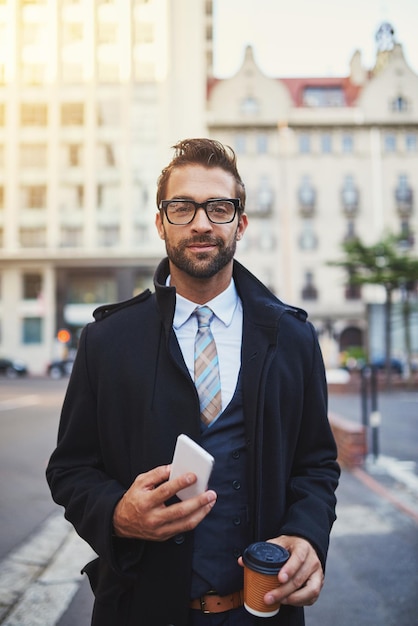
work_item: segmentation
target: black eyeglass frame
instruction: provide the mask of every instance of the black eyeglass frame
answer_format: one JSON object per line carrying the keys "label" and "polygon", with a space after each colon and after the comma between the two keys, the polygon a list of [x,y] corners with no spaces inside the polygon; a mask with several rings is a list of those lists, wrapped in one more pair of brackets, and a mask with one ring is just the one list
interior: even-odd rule
{"label": "black eyeglass frame", "polygon": [[[200,203],[194,201],[186,198],[172,198],[174,199],[160,201],[159,210],[163,210],[168,222],[173,225],[183,226],[192,223],[199,208],[203,208],[208,219],[212,223],[222,225],[231,223],[235,218],[237,213],[242,207],[240,198],[212,198]],[[167,206],[173,202],[186,202],[193,205],[195,210],[190,220],[181,224],[176,223],[171,221],[167,213]],[[222,201],[226,201],[232,203],[234,206],[234,213],[231,219],[225,222],[215,222],[210,216],[207,211],[207,205],[214,202],[219,202]]]}

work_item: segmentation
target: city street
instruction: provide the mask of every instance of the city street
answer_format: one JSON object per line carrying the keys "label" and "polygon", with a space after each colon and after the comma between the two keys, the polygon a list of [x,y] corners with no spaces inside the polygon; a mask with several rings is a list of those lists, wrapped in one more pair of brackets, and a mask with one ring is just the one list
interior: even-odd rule
{"label": "city street", "polygon": [[[364,468],[353,472],[343,471],[338,494],[338,519],[333,530],[324,590],[317,604],[306,609],[306,626],[413,626],[418,616],[418,489],[418,391],[398,391],[379,395],[379,408],[382,418],[379,434],[379,457],[370,458]],[[79,574],[81,567],[94,556],[89,548],[73,531],[51,499],[44,475],[47,460],[55,442],[61,405],[67,380],[28,379],[24,380],[0,380],[0,494],[1,502],[0,519],[2,531],[0,538],[0,623],[9,626],[89,626],[92,598],[87,582]],[[356,421],[361,421],[361,399],[355,394],[330,394],[330,410]]]}

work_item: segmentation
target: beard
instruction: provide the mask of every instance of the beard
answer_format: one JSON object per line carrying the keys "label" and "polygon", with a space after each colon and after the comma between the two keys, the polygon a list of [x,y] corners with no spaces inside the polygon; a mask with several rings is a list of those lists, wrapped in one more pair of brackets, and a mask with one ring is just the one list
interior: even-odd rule
{"label": "beard", "polygon": [[[208,279],[212,277],[229,264],[235,255],[236,247],[236,237],[228,244],[221,238],[202,235],[202,236],[186,239],[182,241],[175,247],[170,245],[167,239],[165,241],[167,255],[169,259],[176,267],[194,278]],[[198,243],[208,243],[217,247],[216,254],[203,251],[190,257],[187,253],[188,246],[192,245]]]}

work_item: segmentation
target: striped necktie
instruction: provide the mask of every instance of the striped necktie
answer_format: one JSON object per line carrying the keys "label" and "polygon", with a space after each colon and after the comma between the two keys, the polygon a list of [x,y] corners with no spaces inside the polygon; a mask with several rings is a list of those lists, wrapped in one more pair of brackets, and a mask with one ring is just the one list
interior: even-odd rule
{"label": "striped necktie", "polygon": [[206,306],[196,308],[194,312],[197,318],[198,324],[198,329],[195,340],[194,368],[195,382],[200,402],[201,414],[201,419],[207,426],[218,417],[221,411],[221,392],[218,357],[215,342],[210,327],[210,322],[214,315],[213,311]]}

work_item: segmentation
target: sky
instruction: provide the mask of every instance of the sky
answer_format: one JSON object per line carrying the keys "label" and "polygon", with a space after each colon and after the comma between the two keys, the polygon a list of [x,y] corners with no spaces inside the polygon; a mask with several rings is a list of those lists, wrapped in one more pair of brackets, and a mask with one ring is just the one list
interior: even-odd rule
{"label": "sky", "polygon": [[215,22],[214,75],[220,78],[230,77],[237,72],[243,62],[245,46],[253,45],[256,62],[265,75],[278,77],[295,76],[348,76],[351,57],[357,49],[361,51],[363,64],[366,68],[373,68],[376,52],[375,35],[382,22],[389,22],[394,29],[396,42],[402,44],[404,55],[411,69],[418,74],[418,0],[214,0]]}

